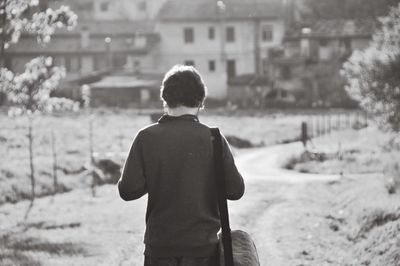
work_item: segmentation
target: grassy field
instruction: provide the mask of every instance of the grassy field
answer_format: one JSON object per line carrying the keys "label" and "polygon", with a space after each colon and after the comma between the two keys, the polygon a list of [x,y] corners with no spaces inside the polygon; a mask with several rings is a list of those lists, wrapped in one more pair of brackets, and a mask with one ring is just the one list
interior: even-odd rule
{"label": "grassy field", "polygon": [[293,157],[287,164],[286,167],[292,169],[302,172],[326,174],[365,174],[378,173],[390,176],[400,174],[400,170],[398,171],[400,160],[400,138],[394,133],[384,132],[373,126],[359,130],[345,130],[337,133],[313,140],[315,147],[310,150],[317,153],[314,155],[305,153],[300,156]]}
{"label": "grassy field", "polygon": [[[91,186],[92,178],[89,170],[90,164],[89,117],[85,112],[78,113],[36,116],[33,123],[35,173],[37,181],[36,194],[40,196],[51,194],[54,190],[53,179],[52,133],[54,135],[54,144],[57,157],[57,176],[59,183],[58,191],[67,191],[75,188]],[[269,113],[237,113],[229,115],[225,112],[215,111],[203,111],[200,116],[200,121],[211,126],[219,126],[225,135],[237,137],[248,140],[256,146],[273,144],[290,141],[299,137],[300,122],[310,117],[306,115],[288,114],[279,112]],[[2,158],[0,165],[0,204],[4,202],[13,202],[30,197],[28,138],[27,117],[9,117],[0,113],[0,151]],[[107,158],[112,160],[121,165],[132,141],[138,130],[151,123],[150,116],[151,111],[127,110],[95,110],[92,115],[93,141],[93,150],[96,160]]]}
{"label": "grassy field", "polygon": [[[299,265],[400,266],[400,191],[392,190],[383,165],[400,159],[396,142],[390,142],[393,136],[380,132],[373,126],[360,130],[344,130],[332,132],[314,140],[314,152],[327,155],[321,162],[300,160],[298,156],[290,158],[293,153],[300,154],[304,151],[299,143],[259,149],[234,150],[237,160],[242,167],[247,164],[245,198],[230,205],[232,228],[246,230],[254,236],[263,265]],[[51,148],[50,133],[53,128],[57,140],[57,151],[59,160],[59,179],[71,192],[38,199],[27,220],[23,219],[29,202],[24,201],[14,204],[1,204],[0,209],[0,265],[143,265],[142,244],[146,198],[131,202],[122,202],[114,185],[107,185],[97,188],[97,196],[92,198],[89,188],[92,177],[83,170],[89,159],[87,117],[82,114],[60,116],[45,116],[36,119],[35,161],[41,191],[45,194],[52,192]],[[246,139],[257,145],[263,142],[266,146],[297,138],[300,122],[311,118],[304,115],[260,113],[227,115],[215,111],[199,116],[203,123],[220,126],[225,134]],[[8,150],[1,166],[1,195],[16,195],[16,200],[22,199],[15,193],[25,187],[27,197],[29,189],[26,125],[24,118],[12,119],[4,116],[0,118],[10,128],[2,127],[0,132],[2,149]],[[94,149],[101,159],[109,152],[125,153],[138,129],[150,123],[149,113],[134,111],[98,111],[94,115]],[[292,162],[293,169],[301,172],[342,173],[341,177],[328,182],[286,182],[283,177],[290,173],[286,170],[279,169],[282,156]],[[277,155],[276,166],[268,165],[268,161]],[[113,161],[122,162],[123,156],[113,157]],[[251,170],[257,170],[261,172],[251,177]],[[306,175],[290,172],[300,179]],[[351,155],[356,159],[347,159]]]}
{"label": "grassy field", "polygon": [[318,226],[319,234],[323,236],[309,242],[304,248],[304,260],[318,258],[327,261],[324,253],[327,247],[335,254],[340,254],[341,262],[333,257],[329,259],[333,265],[380,265],[395,266],[400,265],[400,170],[399,166],[400,158],[400,143],[397,135],[383,132],[372,126],[358,131],[350,130],[339,132],[335,134],[314,140],[318,156],[313,157],[308,153],[303,153],[289,159],[285,166],[301,172],[321,174],[340,174],[342,177],[340,181],[321,186],[320,185],[307,188],[307,192],[310,196],[308,206],[312,211],[308,219],[313,219]]}

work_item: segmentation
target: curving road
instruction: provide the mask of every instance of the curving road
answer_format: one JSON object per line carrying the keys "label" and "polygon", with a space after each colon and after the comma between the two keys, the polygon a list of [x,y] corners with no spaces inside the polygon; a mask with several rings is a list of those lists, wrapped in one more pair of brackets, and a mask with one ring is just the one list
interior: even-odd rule
{"label": "curving road", "polygon": [[[146,197],[132,202],[124,202],[120,200],[115,186],[108,185],[97,188],[97,197],[92,197],[89,189],[79,189],[52,197],[48,197],[37,199],[28,220],[21,224],[22,218],[29,202],[22,202],[15,204],[6,204],[0,207],[0,233],[10,235],[11,229],[16,231],[12,236],[17,241],[36,244],[31,241],[39,241],[40,246],[56,243],[61,248],[66,247],[77,253],[73,256],[60,252],[50,255],[43,259],[43,253],[40,249],[36,254],[33,246],[29,255],[34,260],[38,260],[43,265],[139,265],[143,265],[143,246],[142,241],[145,221],[144,216],[146,204]],[[285,235],[286,229],[278,226],[285,220],[290,219],[292,211],[302,187],[307,185],[311,182],[337,180],[339,176],[304,174],[288,171],[280,168],[283,162],[291,156],[302,151],[301,143],[293,143],[284,145],[238,151],[236,162],[238,167],[245,179],[246,187],[246,193],[241,200],[229,203],[232,229],[245,229],[254,237],[260,257],[261,265],[282,266],[289,265],[284,261],[287,256],[278,244],[281,237]],[[25,256],[23,251],[14,250],[13,252]],[[2,245],[0,240],[0,259]]]}

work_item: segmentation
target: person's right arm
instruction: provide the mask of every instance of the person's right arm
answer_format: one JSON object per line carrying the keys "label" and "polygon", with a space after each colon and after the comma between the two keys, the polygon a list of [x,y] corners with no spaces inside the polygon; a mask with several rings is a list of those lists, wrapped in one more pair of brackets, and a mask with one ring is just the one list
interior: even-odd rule
{"label": "person's right arm", "polygon": [[144,165],[142,155],[142,147],[139,133],[135,138],[130,149],[128,156],[125,162],[121,176],[118,182],[118,188],[120,196],[123,200],[128,201],[138,199],[148,192],[147,191],[145,176]]}
{"label": "person's right arm", "polygon": [[243,196],[245,189],[244,181],[235,164],[233,156],[229,144],[225,138],[221,133],[222,139],[222,147],[224,170],[225,174],[226,192],[226,198],[230,200],[238,200]]}

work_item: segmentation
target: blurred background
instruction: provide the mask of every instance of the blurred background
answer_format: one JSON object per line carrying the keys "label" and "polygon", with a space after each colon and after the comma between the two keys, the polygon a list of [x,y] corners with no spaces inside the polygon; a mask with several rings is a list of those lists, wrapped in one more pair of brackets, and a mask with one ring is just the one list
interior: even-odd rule
{"label": "blurred background", "polygon": [[163,111],[160,95],[160,86],[164,73],[176,64],[193,65],[199,70],[208,88],[208,97],[199,118],[201,122],[221,128],[231,145],[239,168],[246,179],[247,193],[243,200],[230,206],[233,226],[248,230],[255,239],[262,265],[400,265],[400,136],[400,0],[81,0],[0,0],[0,265],[143,265],[142,236],[144,228],[145,199],[129,203],[121,202],[114,186],[132,141],[139,129],[158,120]]}

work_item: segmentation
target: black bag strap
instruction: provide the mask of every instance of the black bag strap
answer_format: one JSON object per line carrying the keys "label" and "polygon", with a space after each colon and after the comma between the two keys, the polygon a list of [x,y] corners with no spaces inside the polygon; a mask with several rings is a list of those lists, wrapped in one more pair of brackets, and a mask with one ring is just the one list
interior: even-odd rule
{"label": "black bag strap", "polygon": [[214,157],[214,164],[216,176],[216,180],[218,201],[220,216],[222,236],[222,240],[224,251],[225,266],[234,266],[233,261],[233,256],[231,235],[231,231],[229,221],[229,217],[227,201],[226,196],[225,175],[223,166],[222,139],[220,132],[218,128],[211,128],[212,141],[213,145]]}

